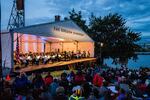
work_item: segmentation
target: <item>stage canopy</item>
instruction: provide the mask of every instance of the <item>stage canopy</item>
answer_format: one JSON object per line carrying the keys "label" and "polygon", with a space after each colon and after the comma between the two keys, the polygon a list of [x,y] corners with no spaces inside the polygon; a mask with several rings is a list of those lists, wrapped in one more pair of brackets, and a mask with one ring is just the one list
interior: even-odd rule
{"label": "stage canopy", "polygon": [[27,34],[34,35],[42,37],[46,37],[44,38],[42,38],[48,41],[55,42],[59,40],[62,41],[71,41],[88,42],[94,42],[86,33],[71,20],[64,20],[66,21],[62,21],[47,23],[41,24],[29,26],[13,30],[13,33]]}
{"label": "stage canopy", "polygon": [[65,21],[60,21],[48,23],[41,24],[28,26],[21,28],[15,29],[10,32],[2,32],[1,36],[2,36],[1,44],[2,46],[2,60],[3,66],[11,68],[13,68],[13,57],[14,51],[15,51],[17,46],[16,39],[16,34],[18,34],[19,32],[20,40],[19,38],[20,43],[18,44],[20,44],[19,48],[20,52],[24,52],[27,53],[31,51],[34,52],[42,52],[55,51],[55,49],[59,49],[62,51],[70,51],[74,50],[75,52],[78,50],[85,51],[89,51],[91,55],[91,57],[94,57],[94,41],[78,26],[71,20],[63,20]]}

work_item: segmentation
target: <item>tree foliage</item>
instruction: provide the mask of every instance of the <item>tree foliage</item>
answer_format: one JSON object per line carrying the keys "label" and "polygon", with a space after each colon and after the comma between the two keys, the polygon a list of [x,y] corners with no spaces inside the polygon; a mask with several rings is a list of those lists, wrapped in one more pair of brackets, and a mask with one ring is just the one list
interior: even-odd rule
{"label": "tree foliage", "polygon": [[[126,20],[120,15],[116,13],[114,14],[108,14],[107,16],[101,17],[97,17],[92,14],[91,13],[91,17],[89,19],[89,23],[88,27],[85,23],[86,21],[82,19],[82,15],[80,10],[77,14],[74,9],[72,12],[69,12],[70,16],[70,20],[71,19],[77,23],[83,30],[89,33],[89,34],[95,42],[95,53],[98,57],[100,53],[101,52],[103,58],[110,58],[114,59],[115,62],[117,58],[118,60],[119,58],[119,62],[123,63],[124,62],[131,58],[136,58],[136,56],[135,52],[140,48],[135,42],[139,41],[140,39],[140,33],[133,32],[130,28],[126,26]],[[103,48],[102,46],[100,50],[100,43],[104,43]],[[101,49],[102,51],[100,51]]]}
{"label": "tree foliage", "polygon": [[[114,62],[117,59],[119,59],[120,62],[123,62],[132,57],[136,57],[135,53],[137,49],[138,51],[139,46],[134,42],[138,42],[136,41],[140,40],[140,33],[136,33],[130,30],[129,27],[127,27],[125,26],[126,22],[121,15],[117,14],[110,14],[106,16],[102,18],[103,17],[96,17],[92,15],[90,18],[90,20],[89,29],[92,34],[92,38],[96,41],[94,42],[101,42],[105,45],[102,48],[102,53],[104,58],[106,58],[110,57],[114,59]],[[96,53],[100,52],[99,51],[99,49],[96,49]],[[98,45],[95,47],[99,47]]]}
{"label": "tree foliage", "polygon": [[82,15],[81,11],[76,12],[73,8],[72,11],[69,12],[70,15],[69,18],[74,21],[77,25],[81,27],[81,29],[83,29],[86,33],[88,30],[88,26],[86,24],[86,19],[85,21],[82,17]]}

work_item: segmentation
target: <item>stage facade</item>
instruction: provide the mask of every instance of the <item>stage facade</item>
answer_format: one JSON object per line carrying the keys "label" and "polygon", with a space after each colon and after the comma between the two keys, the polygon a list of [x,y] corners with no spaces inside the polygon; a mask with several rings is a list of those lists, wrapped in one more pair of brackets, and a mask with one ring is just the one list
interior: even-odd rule
{"label": "stage facade", "polygon": [[19,52],[20,54],[31,53],[39,53],[58,52],[70,51],[76,53],[80,51],[81,52],[87,52],[90,54],[87,56],[92,57],[94,57],[94,41],[79,27],[71,20],[67,20],[63,21],[60,21],[49,23],[34,25],[21,28],[13,30],[9,32],[4,32],[6,33],[1,34],[2,38],[2,54],[3,64],[5,67],[12,68],[14,67],[14,52]]}

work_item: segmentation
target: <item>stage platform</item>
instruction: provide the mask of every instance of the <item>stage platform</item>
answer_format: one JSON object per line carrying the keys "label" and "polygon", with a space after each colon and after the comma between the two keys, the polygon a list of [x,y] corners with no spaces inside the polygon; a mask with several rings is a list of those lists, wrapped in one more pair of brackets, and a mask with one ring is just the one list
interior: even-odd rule
{"label": "stage platform", "polygon": [[37,65],[25,67],[26,68],[22,68],[18,70],[14,70],[14,72],[23,72],[21,71],[26,72],[30,72],[38,70],[46,69],[55,67],[69,65],[82,62],[89,62],[87,61],[91,62],[95,62],[96,60],[96,58],[81,58],[83,59],[78,59],[67,61],[62,61],[48,64]]}

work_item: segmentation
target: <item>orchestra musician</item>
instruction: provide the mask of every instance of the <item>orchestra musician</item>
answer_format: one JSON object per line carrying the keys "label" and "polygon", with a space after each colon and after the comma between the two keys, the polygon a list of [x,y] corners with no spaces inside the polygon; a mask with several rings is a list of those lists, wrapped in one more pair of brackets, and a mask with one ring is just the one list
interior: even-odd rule
{"label": "orchestra musician", "polygon": [[30,52],[25,54],[20,54],[19,56],[19,60],[17,60],[15,52],[14,53],[14,64],[16,65],[18,62],[22,67],[22,65],[27,66],[30,64],[28,63],[32,63],[32,65],[39,65],[40,63],[41,62],[43,63],[41,64],[46,64],[50,62],[51,61],[53,63],[57,61],[58,62],[64,60],[66,61],[69,60],[83,58],[90,57],[90,53],[89,51],[85,52],[87,51],[83,51],[82,54],[80,50],[79,49],[76,53],[73,51],[67,51],[69,52],[65,51],[61,52],[58,50],[57,52],[53,52],[41,53],[34,53]]}
{"label": "orchestra musician", "polygon": [[90,52],[88,50],[87,54],[87,58],[91,57],[90,56]]}

